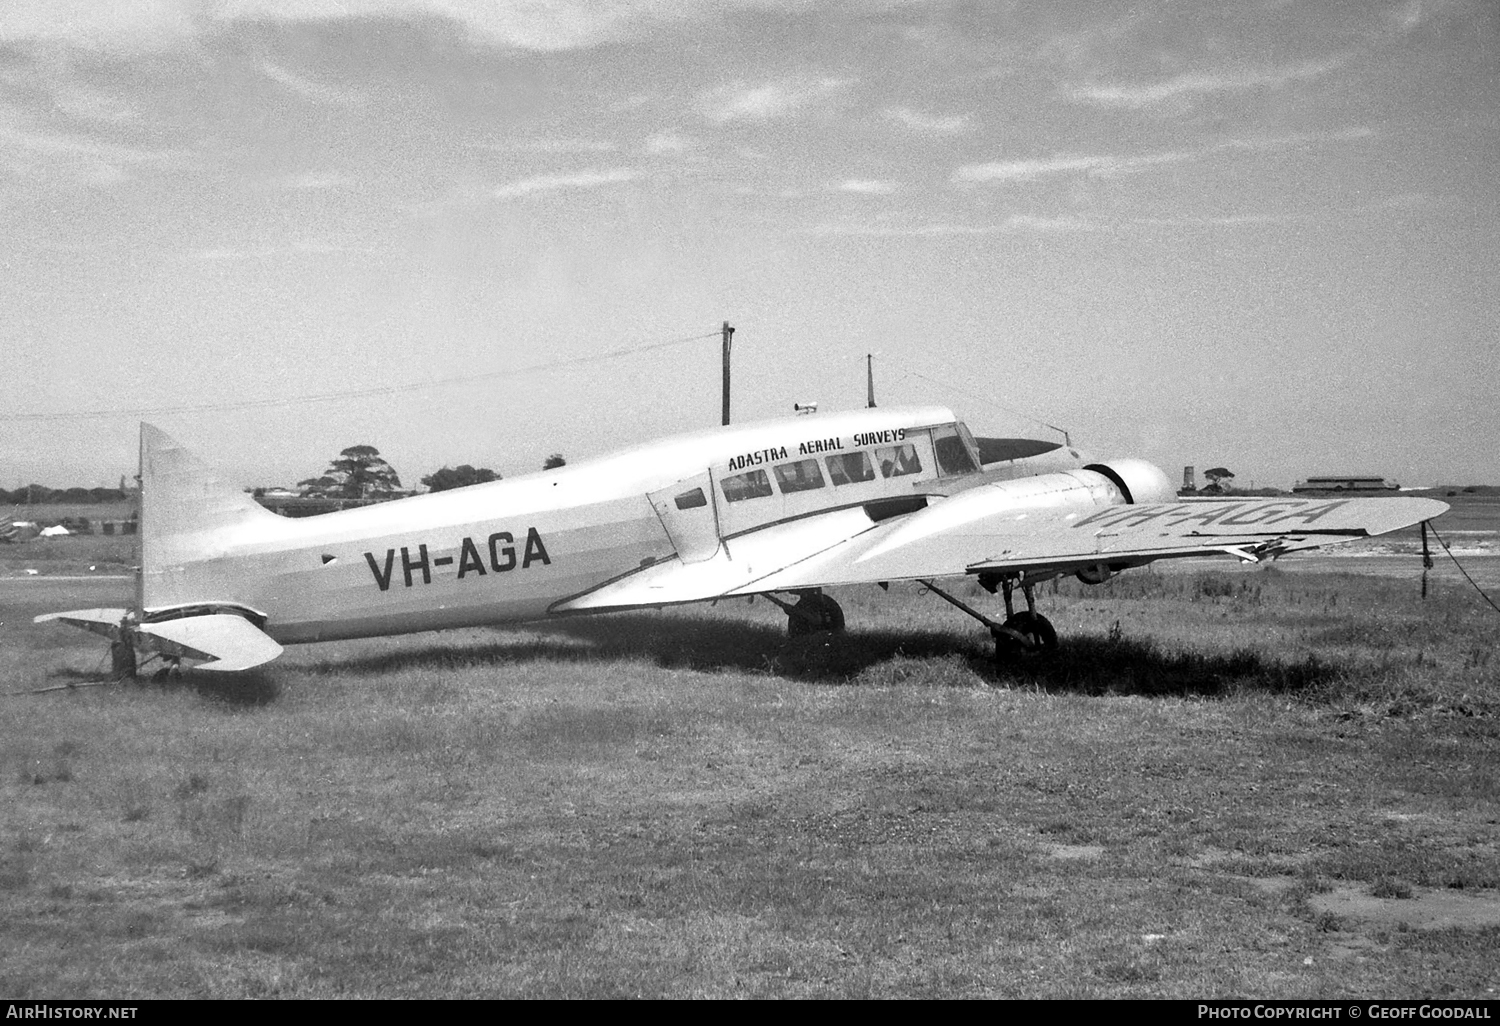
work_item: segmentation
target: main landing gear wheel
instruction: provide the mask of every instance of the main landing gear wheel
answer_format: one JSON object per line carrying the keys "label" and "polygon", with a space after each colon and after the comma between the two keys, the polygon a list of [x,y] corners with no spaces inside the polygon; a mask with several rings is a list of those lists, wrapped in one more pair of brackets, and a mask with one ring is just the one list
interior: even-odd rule
{"label": "main landing gear wheel", "polygon": [[[1052,624],[1043,616],[1031,611],[1022,611],[1009,616],[1001,626],[1002,630],[993,632],[996,643],[996,658],[1003,658],[1008,652],[1020,651],[1030,654],[1047,654],[1056,650],[1058,645],[1057,634]],[[1008,630],[1014,634],[1001,633]],[[1019,642],[1015,635],[1021,636]]]}
{"label": "main landing gear wheel", "polygon": [[820,592],[803,592],[797,603],[787,608],[789,636],[796,637],[814,633],[837,633],[845,630],[845,617],[842,609],[834,598]]}
{"label": "main landing gear wheel", "polygon": [[[1022,577],[1005,577],[995,574],[980,574],[977,583],[992,593],[1002,587],[1007,616],[1003,623],[997,623],[959,599],[946,593],[932,581],[924,579],[919,581],[933,593],[978,620],[990,629],[995,645],[995,660],[1003,663],[1009,656],[1046,654],[1056,651],[1058,644],[1057,634],[1051,623],[1035,611],[1034,583]],[[1018,612],[1014,610],[1013,594],[1019,578],[1028,610]]]}

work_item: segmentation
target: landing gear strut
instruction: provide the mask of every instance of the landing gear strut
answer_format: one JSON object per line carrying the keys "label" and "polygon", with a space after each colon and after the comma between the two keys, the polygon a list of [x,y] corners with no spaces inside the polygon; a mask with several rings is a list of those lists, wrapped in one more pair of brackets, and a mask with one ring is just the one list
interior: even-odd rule
{"label": "landing gear strut", "polygon": [[[1021,586],[1027,606],[1026,610],[1018,613],[1014,609],[1013,597],[1017,580],[1007,577],[1000,580],[1007,616],[999,631],[993,631],[997,646],[997,659],[1006,642],[1019,639],[1026,651],[1048,652],[1056,649],[1058,642],[1056,631],[1048,620],[1035,610],[1034,583],[1021,580]],[[993,593],[994,583],[981,576],[980,583]]]}
{"label": "landing gear strut", "polygon": [[110,647],[111,661],[111,680],[135,680],[137,673],[137,665],[135,649],[132,641],[128,635],[112,642]]}
{"label": "landing gear strut", "polygon": [[1021,586],[1028,608],[1020,612],[1015,612],[1013,596],[1018,579],[991,574],[981,574],[978,579],[980,584],[993,594],[999,586],[1002,590],[1007,615],[1004,623],[998,623],[961,601],[945,592],[929,580],[920,581],[932,592],[981,622],[990,629],[996,645],[996,660],[1000,661],[1012,654],[1045,654],[1055,650],[1058,643],[1057,634],[1050,622],[1035,610],[1034,583],[1021,579]]}
{"label": "landing gear strut", "polygon": [[764,596],[788,613],[788,633],[792,638],[814,633],[839,633],[845,629],[845,618],[843,610],[836,600],[816,588],[797,592],[799,597],[797,603],[790,603],[769,594]]}

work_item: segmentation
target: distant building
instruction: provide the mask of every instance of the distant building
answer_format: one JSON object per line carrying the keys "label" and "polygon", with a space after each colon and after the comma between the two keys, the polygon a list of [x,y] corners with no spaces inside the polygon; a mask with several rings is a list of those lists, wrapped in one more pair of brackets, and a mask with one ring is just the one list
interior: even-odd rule
{"label": "distant building", "polygon": [[1311,476],[1304,480],[1297,482],[1292,489],[1294,493],[1343,493],[1347,492],[1370,493],[1394,493],[1399,491],[1399,485],[1379,477],[1371,476],[1356,476],[1332,475],[1330,476]]}

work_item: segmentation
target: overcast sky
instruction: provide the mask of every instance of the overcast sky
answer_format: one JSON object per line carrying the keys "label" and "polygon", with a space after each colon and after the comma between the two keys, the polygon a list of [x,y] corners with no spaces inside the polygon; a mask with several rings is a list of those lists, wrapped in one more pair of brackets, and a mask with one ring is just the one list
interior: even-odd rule
{"label": "overcast sky", "polygon": [[[4,0],[0,31],[0,483],[106,484],[134,471],[137,413],[83,418],[86,411],[139,411],[247,484],[279,484],[318,474],[344,445],[375,444],[410,484],[447,462],[529,472],[556,450],[573,459],[719,421],[719,322],[734,323],[735,419],[782,415],[800,400],[835,410],[864,404],[864,354],[874,351],[879,402],[951,404],[978,433],[1056,438],[1050,423],[1096,454],[1145,456],[1170,472],[1226,464],[1243,483],[1287,485],[1308,473],[1367,472],[1409,483],[1500,481],[1500,6],[1488,0],[1131,3],[734,0]],[[376,388],[392,390],[338,402],[244,405]],[[613,359],[601,354],[710,335]]]}

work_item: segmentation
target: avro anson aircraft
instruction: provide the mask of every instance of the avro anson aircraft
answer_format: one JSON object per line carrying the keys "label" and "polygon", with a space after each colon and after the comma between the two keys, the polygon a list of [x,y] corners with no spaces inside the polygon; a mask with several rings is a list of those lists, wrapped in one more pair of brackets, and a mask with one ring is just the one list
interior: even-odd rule
{"label": "avro anson aircraft", "polygon": [[[1165,558],[1230,555],[1249,562],[1414,525],[1447,511],[1446,503],[1420,498],[1337,499],[1265,498],[1179,503],[1164,472],[1136,458],[1096,462],[1069,446],[1021,439],[977,439],[945,408],[874,408],[735,425],[672,438],[535,474],[301,519],[275,516],[150,424],[141,428],[141,561],[134,607],[48,614],[112,639],[117,673],[134,673],[138,651],[216,671],[242,671],[276,658],[282,645],[501,623],[755,595],[765,595],[786,609],[792,634],[843,628],[843,611],[822,588],[916,579],[981,621],[1003,651],[1051,648],[1056,632],[1036,609],[1035,584],[1065,574],[1096,584],[1121,571]],[[996,621],[939,588],[932,579],[966,577],[1003,596],[1005,619]]]}

